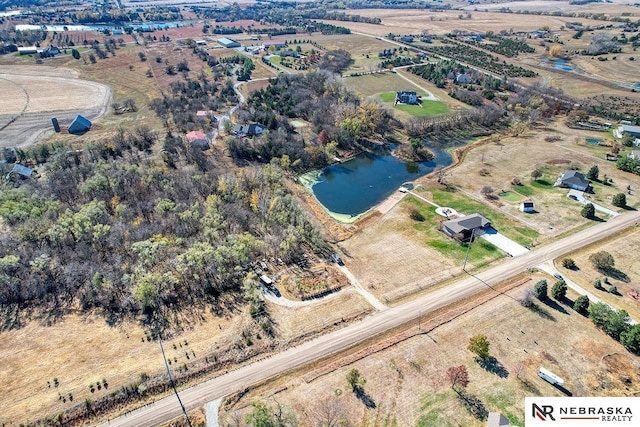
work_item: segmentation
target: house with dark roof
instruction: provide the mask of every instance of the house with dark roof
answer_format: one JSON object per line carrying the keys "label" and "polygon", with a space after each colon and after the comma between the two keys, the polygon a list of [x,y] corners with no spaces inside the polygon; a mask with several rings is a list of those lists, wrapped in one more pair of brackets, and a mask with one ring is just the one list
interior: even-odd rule
{"label": "house with dark roof", "polygon": [[474,231],[479,231],[484,230],[490,226],[490,221],[483,216],[477,213],[459,217],[455,219],[449,220],[442,223],[442,231],[454,238],[463,242],[471,240],[472,234],[475,234]]}
{"label": "house with dark roof", "polygon": [[396,93],[395,104],[406,104],[415,105],[419,104],[417,93],[414,91],[398,91]]}
{"label": "house with dark roof", "polygon": [[247,136],[256,136],[262,134],[266,128],[264,125],[256,123],[252,124],[247,124],[235,125],[233,128],[235,134],[240,137]]}
{"label": "house with dark roof", "polygon": [[468,84],[472,82],[472,80],[470,76],[466,74],[463,73],[456,76],[456,83],[461,84]]}
{"label": "house with dark roof", "polygon": [[555,186],[574,189],[580,191],[588,191],[590,187],[590,181],[585,178],[584,174],[574,170],[568,170],[559,176],[557,182],[556,180]]}
{"label": "house with dark roof", "polygon": [[77,115],[76,117],[68,127],[68,131],[70,134],[81,135],[85,133],[90,129],[92,125],[91,121],[90,121],[81,115]]}

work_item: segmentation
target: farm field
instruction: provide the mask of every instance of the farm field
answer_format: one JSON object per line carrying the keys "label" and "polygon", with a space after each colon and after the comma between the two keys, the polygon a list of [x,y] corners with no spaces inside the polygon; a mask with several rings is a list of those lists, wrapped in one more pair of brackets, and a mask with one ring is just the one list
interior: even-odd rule
{"label": "farm field", "polygon": [[1,65],[0,70],[0,92],[6,95],[0,107],[0,146],[23,146],[31,144],[44,132],[48,130],[53,133],[50,117],[57,117],[62,125],[66,125],[78,114],[84,114],[91,120],[105,113],[110,99],[111,91],[105,84],[79,79],[79,74],[71,69],[47,67],[39,67],[31,65]]}
{"label": "farm field", "polygon": [[[231,407],[223,410],[221,419],[224,423],[241,417],[251,409],[250,402],[260,400],[274,406],[274,400],[285,408],[294,408],[302,425],[313,425],[328,403],[339,409],[343,416],[357,425],[484,426],[487,421],[480,421],[465,408],[445,380],[445,370],[451,366],[464,365],[468,368],[470,382],[466,392],[468,396],[476,397],[477,409],[501,412],[517,425],[523,425],[524,397],[534,395],[561,396],[561,392],[538,377],[536,372],[541,365],[565,379],[566,390],[577,396],[635,395],[639,392],[640,375],[636,367],[640,360],[630,355],[623,347],[595,328],[590,320],[574,312],[568,305],[577,295],[570,293],[567,302],[546,304],[538,302],[538,312],[522,307],[516,300],[525,289],[544,276],[533,274],[527,283],[498,296],[445,324],[380,351],[372,351],[368,356],[319,377],[303,380],[305,374],[284,377],[252,390]],[[485,333],[490,343],[490,353],[497,360],[492,370],[483,369],[466,348],[470,336]],[[367,382],[362,387],[368,398],[358,399],[346,381],[347,372],[356,368]],[[424,315],[422,325],[430,320]]]}
{"label": "farm field", "polygon": [[[497,33],[501,30],[507,30],[512,27],[522,31],[532,31],[548,25],[553,30],[560,28],[573,18],[551,16],[472,11],[470,20],[464,14],[463,19],[459,19],[460,11],[427,11],[413,10],[408,14],[406,10],[384,9],[359,9],[349,11],[355,15],[380,18],[383,22],[379,25],[355,22],[327,21],[336,25],[341,25],[349,28],[353,31],[380,36],[385,36],[390,33],[399,34],[420,34],[427,29],[430,34],[442,35],[457,30],[465,30],[480,33],[491,31]],[[580,22],[587,26],[597,27],[602,21],[580,18]]]}
{"label": "farm field", "polygon": [[[13,424],[32,422],[47,416],[51,416],[83,403],[85,399],[97,399],[130,384],[149,384],[165,375],[164,364],[157,341],[151,339],[137,323],[128,323],[110,326],[100,317],[70,314],[56,319],[23,319],[26,323],[20,328],[0,332],[0,357],[3,361],[0,377],[0,395],[13,398],[0,400],[0,423]],[[267,303],[269,312],[274,321],[277,337],[275,341],[263,336],[251,336],[249,347],[241,337],[248,331],[254,331],[249,314],[235,310],[215,316],[196,308],[180,320],[183,329],[166,338],[164,344],[166,354],[173,362],[174,376],[179,377],[185,366],[189,369],[198,369],[216,358],[240,360],[254,356],[261,351],[269,351],[291,345],[306,336],[317,334],[358,318],[370,311],[370,306],[355,292],[348,290],[320,304],[297,308],[281,307]],[[101,384],[91,392],[89,385]],[[54,383],[54,378],[58,379],[58,387]]]}

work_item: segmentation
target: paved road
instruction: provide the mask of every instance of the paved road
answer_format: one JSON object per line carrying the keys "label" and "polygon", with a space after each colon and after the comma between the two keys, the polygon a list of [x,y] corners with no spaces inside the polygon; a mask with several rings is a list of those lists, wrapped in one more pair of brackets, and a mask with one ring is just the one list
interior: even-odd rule
{"label": "paved road", "polygon": [[[473,276],[467,276],[455,283],[406,303],[374,314],[345,328],[319,337],[265,359],[256,362],[197,385],[180,392],[181,399],[187,410],[203,406],[208,402],[229,394],[253,384],[331,354],[348,348],[370,337],[406,323],[420,316],[464,298],[505,280],[518,273],[625,229],[638,224],[640,220],[640,211],[621,215],[548,245],[516,258],[511,258],[500,264]],[[175,396],[169,396],[150,405],[139,409],[103,425],[136,427],[156,425],[181,415],[181,411]]]}

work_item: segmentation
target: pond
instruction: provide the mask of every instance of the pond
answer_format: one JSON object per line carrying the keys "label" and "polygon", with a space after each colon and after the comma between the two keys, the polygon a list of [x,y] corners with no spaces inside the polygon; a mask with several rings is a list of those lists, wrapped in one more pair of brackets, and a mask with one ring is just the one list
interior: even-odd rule
{"label": "pond", "polygon": [[602,143],[602,140],[594,138],[586,138],[586,142],[589,144],[596,145],[598,145]]}
{"label": "pond", "polygon": [[358,217],[388,197],[405,182],[413,180],[449,165],[453,162],[452,155],[446,149],[429,147],[435,155],[433,160],[419,163],[402,161],[392,155],[390,149],[381,149],[374,153],[364,152],[347,161],[329,166],[322,170],[309,173],[299,177],[300,181],[313,193],[316,198],[329,212],[331,216],[340,221],[346,223],[355,221]]}

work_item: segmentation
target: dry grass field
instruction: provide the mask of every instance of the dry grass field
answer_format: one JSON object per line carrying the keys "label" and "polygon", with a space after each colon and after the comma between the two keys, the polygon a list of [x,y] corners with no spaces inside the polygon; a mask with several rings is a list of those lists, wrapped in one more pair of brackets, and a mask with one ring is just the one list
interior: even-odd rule
{"label": "dry grass field", "polygon": [[[589,196],[594,202],[615,210],[610,201],[613,194],[626,191],[627,185],[637,188],[640,184],[640,177],[617,170],[613,162],[605,161],[604,156],[611,148],[592,146],[586,143],[584,139],[588,137],[608,140],[608,134],[568,129],[560,119],[547,128],[531,131],[527,135],[519,137],[501,136],[468,152],[463,163],[446,173],[446,182],[460,187],[478,198],[484,185],[494,189],[496,195],[504,191],[521,194],[518,201],[511,201],[499,196],[494,202],[489,204],[504,210],[541,234],[538,243],[590,222],[580,216],[581,205],[566,197],[568,190],[552,187],[559,173],[564,172],[572,164],[578,166],[584,174],[594,165],[598,165],[601,179],[605,174],[614,181],[610,186],[594,183],[595,193]],[[519,211],[519,202],[529,198],[534,201],[536,214],[526,214]],[[535,168],[542,168],[544,174],[540,182],[532,182],[531,173]],[[628,196],[628,204],[634,206],[640,203],[636,193]],[[546,136],[559,136],[561,141],[555,142],[543,141]],[[524,185],[515,187],[510,183],[514,177],[518,177]]]}
{"label": "dry grass field", "polygon": [[[561,260],[556,260],[556,267],[568,278],[581,286],[588,291],[617,309],[624,309],[635,319],[640,319],[640,301],[631,298],[628,293],[634,290],[640,293],[640,264],[633,255],[640,244],[640,229],[637,228],[629,232],[608,240],[600,244],[596,244],[567,255],[566,257],[574,259],[579,269],[575,270],[569,270],[561,267]],[[618,294],[607,292],[610,286],[603,281],[602,285],[607,290],[599,290],[594,288],[593,284],[596,279],[603,279],[605,274],[596,270],[588,259],[590,255],[599,251],[606,251],[612,254],[616,260],[615,268],[622,273],[617,277],[608,277],[609,282],[617,288]]]}
{"label": "dry grass field", "polygon": [[[251,401],[263,400],[270,405],[280,404],[294,409],[298,413],[300,425],[315,425],[328,402],[334,405],[355,425],[382,426],[484,426],[485,422],[475,418],[465,408],[445,380],[445,371],[448,367],[465,364],[469,371],[470,383],[467,389],[467,395],[476,397],[485,410],[503,412],[515,425],[523,425],[524,396],[561,396],[561,392],[538,377],[537,370],[541,365],[564,378],[566,389],[576,396],[609,396],[638,395],[640,391],[640,358],[632,356],[620,345],[594,327],[591,322],[564,304],[547,305],[537,302],[541,309],[537,312],[524,308],[515,300],[525,288],[541,277],[533,275],[528,283],[496,297],[488,302],[425,334],[416,336],[389,348],[375,353],[307,383],[302,379],[304,374],[284,377],[251,391],[234,406],[222,411],[221,420],[225,422],[249,412]],[[483,369],[466,348],[470,336],[484,333],[491,343],[490,352],[497,361],[493,371]],[[363,388],[370,399],[368,407],[351,392],[346,380],[347,372],[356,368],[366,381]]]}
{"label": "dry grass field", "polygon": [[[88,399],[94,400],[106,395],[111,391],[141,380],[141,373],[151,377],[164,375],[164,366],[157,341],[145,339],[145,333],[139,325],[131,323],[111,327],[99,316],[69,314],[59,319],[44,319],[28,321],[23,328],[0,332],[0,396],[11,396],[11,399],[0,399],[0,424],[15,425],[32,422],[48,416],[52,417]],[[251,325],[249,315],[243,312],[229,313],[220,317],[195,310],[183,319],[184,330],[178,332],[164,343],[166,356],[174,361],[171,366],[175,376],[179,366],[200,366],[206,356],[218,355],[221,359],[238,357],[244,352],[242,334],[252,330],[253,347],[260,347],[265,352],[270,341],[255,335],[256,327]],[[370,311],[370,306],[355,292],[347,289],[339,295],[319,304],[297,308],[289,308],[268,304],[280,345],[286,347],[300,340],[358,318]],[[90,391],[89,384],[102,383],[104,378],[109,386]],[[54,378],[58,379],[59,387],[54,386]]]}
{"label": "dry grass field", "polygon": [[[380,36],[385,36],[390,33],[399,34],[419,34],[423,31],[427,31],[431,34],[444,34],[456,30],[464,30],[482,33],[489,31],[498,32],[512,28],[524,31],[532,31],[548,25],[554,31],[575,18],[566,18],[562,17],[473,11],[469,20],[466,16],[466,12],[462,13],[464,19],[459,19],[460,11],[440,11],[442,12],[413,10],[408,14],[406,10],[374,9],[351,10],[350,14],[381,18],[382,23],[378,25],[354,22],[330,21],[331,23],[348,27],[353,31]],[[602,21],[580,18],[580,23],[594,27],[601,25]]]}
{"label": "dry grass field", "polygon": [[339,248],[343,249],[349,269],[358,279],[360,284],[384,302],[391,302],[434,285],[461,273],[461,264],[456,264],[454,260],[444,257],[441,253],[425,244],[422,236],[413,229],[413,223],[401,203],[375,222],[363,228],[351,238],[341,243]]}

